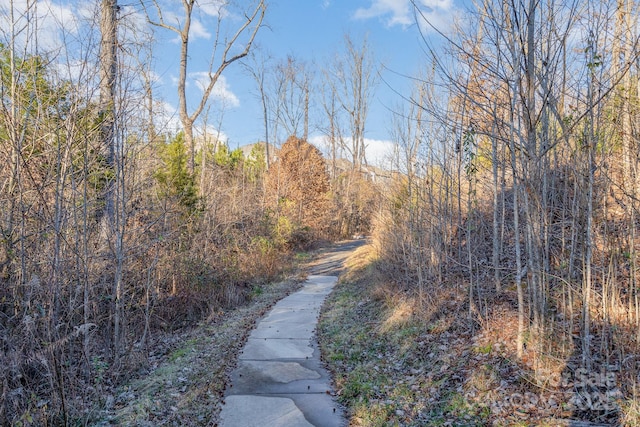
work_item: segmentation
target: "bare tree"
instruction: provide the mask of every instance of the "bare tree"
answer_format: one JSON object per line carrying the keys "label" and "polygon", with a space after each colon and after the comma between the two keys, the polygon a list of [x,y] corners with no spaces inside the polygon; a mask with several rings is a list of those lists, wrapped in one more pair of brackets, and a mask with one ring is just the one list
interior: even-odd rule
{"label": "bare tree", "polygon": [[245,67],[254,80],[257,86],[259,99],[261,103],[263,118],[265,145],[265,154],[266,170],[268,170],[270,165],[270,125],[271,118],[270,115],[271,110],[270,105],[271,101],[269,92],[268,91],[268,76],[269,72],[267,66],[268,58],[260,57],[256,54],[250,58],[252,62],[245,64]]}
{"label": "bare tree", "polygon": [[289,55],[285,60],[276,65],[274,72],[274,88],[275,92],[273,102],[277,103],[274,109],[277,113],[274,118],[283,129],[285,136],[297,135],[301,135],[303,140],[307,141],[309,130],[308,131],[309,115],[309,100],[310,88],[313,77],[305,63]]}
{"label": "bare tree", "polygon": [[122,268],[122,235],[116,231],[116,200],[119,189],[117,180],[120,176],[120,159],[116,162],[116,153],[119,152],[117,145],[116,112],[116,104],[117,54],[117,13],[118,9],[117,0],[101,0],[100,30],[101,34],[100,55],[100,81],[99,116],[101,120],[100,127],[102,139],[102,154],[105,160],[105,168],[114,173],[106,173],[107,177],[104,190],[104,211],[102,221],[102,231],[105,241],[104,248],[113,248],[114,262],[113,269],[109,269],[109,273],[113,273],[113,340],[114,354],[118,357],[120,349],[121,326],[122,320],[122,289],[123,285]]}
{"label": "bare tree", "polygon": [[337,176],[337,159],[342,146],[344,146],[344,140],[343,138],[344,132],[339,113],[339,107],[337,97],[337,92],[329,70],[323,70],[322,89],[322,107],[327,123],[326,127],[323,131],[327,138],[330,146],[331,174],[331,179],[334,180]]}
{"label": "bare tree", "polygon": [[193,173],[195,169],[195,144],[193,132],[194,124],[204,110],[211,94],[221,75],[228,66],[248,55],[257,34],[263,22],[267,7],[265,0],[259,0],[253,3],[243,15],[243,19],[238,27],[228,37],[225,33],[223,24],[224,12],[227,2],[219,2],[216,16],[215,37],[212,43],[212,53],[202,95],[196,103],[196,107],[191,111],[187,98],[186,83],[188,79],[190,34],[194,13],[199,6],[196,0],[182,0],[183,13],[182,20],[177,25],[167,21],[163,12],[163,7],[158,0],[153,0],[155,15],[150,12],[144,0],[140,0],[150,23],[173,32],[179,36],[180,46],[180,61],[178,83],[179,115],[185,134],[186,144],[190,148],[189,165],[189,170]]}
{"label": "bare tree", "polygon": [[345,54],[337,57],[328,72],[330,82],[340,107],[340,113],[346,114],[346,120],[350,134],[350,143],[341,147],[350,154],[354,170],[359,172],[366,161],[366,146],[365,137],[366,125],[371,98],[378,80],[378,67],[370,49],[366,37],[363,41],[361,46],[357,46],[349,35],[345,35],[344,42]]}

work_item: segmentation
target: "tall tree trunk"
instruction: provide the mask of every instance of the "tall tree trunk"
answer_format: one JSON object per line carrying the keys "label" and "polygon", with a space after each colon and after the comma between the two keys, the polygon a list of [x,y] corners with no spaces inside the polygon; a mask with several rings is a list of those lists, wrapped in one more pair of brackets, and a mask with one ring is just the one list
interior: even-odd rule
{"label": "tall tree trunk", "polygon": [[[116,24],[117,0],[102,0],[100,25],[101,33],[100,64],[100,104],[101,130],[103,153],[108,172],[104,192],[104,202],[105,206],[102,218],[102,232],[106,243],[114,237],[115,225],[115,207],[116,185],[111,172],[115,170],[116,135],[115,130],[115,91],[117,68],[117,28]],[[122,311],[121,300],[122,284],[119,277],[115,274],[113,281],[113,344],[116,357],[120,349],[121,321]],[[108,242],[104,248],[109,248]],[[115,269],[110,273],[116,273]]]}
{"label": "tall tree trunk", "polygon": [[303,139],[308,142],[309,132],[309,98],[310,92],[308,78],[305,78],[304,97],[304,126]]}

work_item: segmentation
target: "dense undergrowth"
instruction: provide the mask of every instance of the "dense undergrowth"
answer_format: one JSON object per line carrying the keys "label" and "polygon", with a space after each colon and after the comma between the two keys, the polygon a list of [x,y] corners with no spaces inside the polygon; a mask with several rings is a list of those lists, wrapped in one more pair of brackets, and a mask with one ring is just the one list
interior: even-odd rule
{"label": "dense undergrowth", "polygon": [[[106,396],[113,396],[118,387],[150,368],[172,336],[251,301],[267,284],[291,276],[305,251],[331,236],[329,182],[324,160],[313,146],[294,137],[288,145],[290,157],[305,149],[305,158],[315,161],[316,174],[312,178],[295,175],[292,164],[271,164],[280,186],[271,187],[263,185],[269,176],[260,146],[246,157],[240,150],[230,151],[224,146],[205,145],[199,153],[196,172],[187,169],[187,150],[181,133],[171,138],[140,146],[136,157],[132,155],[118,203],[122,203],[112,225],[104,215],[101,190],[77,192],[70,182],[63,183],[56,198],[36,198],[37,191],[53,191],[56,182],[35,178],[23,185],[34,190],[21,198],[21,204],[0,203],[0,210],[10,216],[23,209],[22,228],[12,230],[12,240],[0,240],[0,423],[19,426],[84,424]],[[103,165],[87,165],[84,173],[112,173]],[[64,218],[53,227],[51,211]],[[77,180],[93,178],[78,173]],[[56,153],[41,153],[44,159]],[[40,204],[46,215],[34,208]],[[300,214],[300,205],[310,210]]]}

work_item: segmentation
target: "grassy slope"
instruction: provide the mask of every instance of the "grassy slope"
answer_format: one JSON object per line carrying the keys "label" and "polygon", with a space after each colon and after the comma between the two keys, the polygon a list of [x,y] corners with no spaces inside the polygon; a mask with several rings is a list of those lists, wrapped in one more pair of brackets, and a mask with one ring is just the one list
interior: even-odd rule
{"label": "grassy slope", "polygon": [[338,286],[325,305],[318,329],[320,344],[325,361],[333,374],[339,399],[347,408],[352,426],[435,426],[534,425],[545,426],[568,425],[596,425],[587,423],[568,424],[573,412],[567,401],[568,393],[548,391],[532,383],[530,372],[515,361],[514,343],[510,338],[514,319],[503,317],[502,324],[484,325],[483,329],[468,321],[463,290],[433,292],[422,306],[402,292],[393,290],[376,271],[371,247],[362,247],[352,256]]}
{"label": "grassy slope", "polygon": [[[352,425],[378,426],[397,425],[424,425],[427,420],[436,424],[440,421],[444,423],[448,418],[462,420],[469,425],[482,424],[486,418],[486,409],[460,399],[453,390],[445,395],[433,393],[450,380],[450,372],[456,372],[456,367],[444,368],[454,362],[438,349],[438,337],[442,335],[444,327],[438,322],[426,325],[414,318],[412,308],[408,302],[398,301],[391,310],[388,302],[367,252],[367,248],[362,248],[352,260],[347,273],[326,304],[318,330],[324,358],[332,371],[341,402],[346,405],[350,413]],[[441,349],[448,349],[450,344],[446,342]],[[465,362],[459,358],[458,363]]]}

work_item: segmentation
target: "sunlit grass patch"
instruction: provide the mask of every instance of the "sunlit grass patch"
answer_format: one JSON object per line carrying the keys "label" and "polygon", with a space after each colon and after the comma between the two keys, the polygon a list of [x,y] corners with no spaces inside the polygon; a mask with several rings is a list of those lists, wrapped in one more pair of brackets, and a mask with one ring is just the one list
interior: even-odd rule
{"label": "sunlit grass patch", "polygon": [[493,344],[492,343],[488,343],[484,345],[480,345],[474,348],[474,351],[477,353],[486,355],[491,353],[493,348]]}
{"label": "sunlit grass patch", "polygon": [[361,279],[365,276],[369,277],[376,274],[375,269],[375,264],[377,260],[377,255],[370,245],[363,245],[356,249],[346,261],[344,264],[346,271],[341,277],[341,281],[346,283],[348,282],[352,283]]}
{"label": "sunlit grass patch", "polygon": [[348,400],[354,399],[360,402],[368,402],[373,397],[375,384],[375,378],[373,378],[368,370],[365,366],[359,366],[347,375],[341,391],[341,399]]}
{"label": "sunlit grass patch", "polygon": [[629,399],[621,403],[621,425],[629,427],[640,427],[640,399],[636,398],[637,399]]}
{"label": "sunlit grass patch", "polygon": [[484,364],[472,372],[466,384],[467,388],[473,388],[480,392],[485,392],[497,389],[500,384],[500,378],[499,374],[494,366],[489,364]]}
{"label": "sunlit grass patch", "polygon": [[392,406],[381,403],[370,404],[358,403],[354,409],[353,424],[357,426],[377,427],[398,426],[398,422],[392,422],[391,420],[393,413]]}
{"label": "sunlit grass patch", "polygon": [[387,333],[407,325],[413,320],[414,307],[412,302],[405,298],[398,301],[387,309],[386,317],[381,324],[379,329],[381,333]]}

